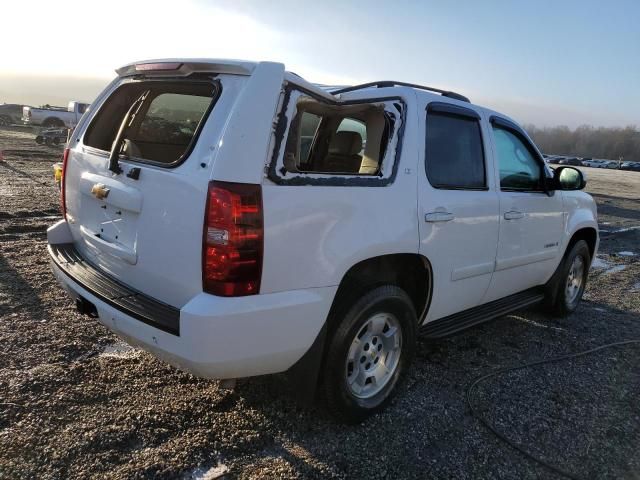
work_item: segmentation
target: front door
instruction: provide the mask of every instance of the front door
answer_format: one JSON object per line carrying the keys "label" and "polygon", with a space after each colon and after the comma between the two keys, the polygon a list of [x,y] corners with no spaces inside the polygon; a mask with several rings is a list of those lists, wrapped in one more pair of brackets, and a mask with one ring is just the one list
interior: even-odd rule
{"label": "front door", "polygon": [[432,299],[426,321],[435,320],[480,304],[489,286],[494,266],[499,231],[498,202],[490,151],[484,138],[487,134],[479,113],[471,107],[465,108],[442,102],[430,102],[427,108],[421,109],[422,132],[426,134],[426,144],[423,161],[419,163],[419,185],[418,205],[420,241],[420,253],[430,260],[433,272],[433,286]]}
{"label": "front door", "polygon": [[562,255],[561,246],[564,227],[564,219],[562,194],[558,191],[549,193],[545,192],[544,181],[546,168],[540,155],[520,129],[494,116],[492,120],[492,138],[498,171],[500,207],[500,231],[495,273],[485,300],[487,302],[543,284],[550,278],[558,264]]}

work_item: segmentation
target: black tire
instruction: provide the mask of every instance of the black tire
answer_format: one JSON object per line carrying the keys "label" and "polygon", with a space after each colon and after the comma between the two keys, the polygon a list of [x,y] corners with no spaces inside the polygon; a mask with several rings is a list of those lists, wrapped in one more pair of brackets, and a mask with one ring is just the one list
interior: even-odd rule
{"label": "black tire", "polygon": [[39,135],[35,138],[36,143],[40,145],[44,143],[44,139],[43,136]]}
{"label": "black tire", "polygon": [[[346,305],[336,307],[336,315],[343,315],[329,341],[323,369],[323,387],[329,411],[339,420],[351,424],[359,423],[385,407],[391,399],[398,383],[407,372],[414,355],[417,325],[416,313],[412,303],[405,291],[394,285],[383,285],[372,290]],[[395,368],[385,379],[382,388],[376,393],[367,398],[360,398],[353,393],[347,382],[347,378],[351,362],[347,364],[347,358],[353,341],[363,330],[369,321],[377,314],[390,314],[401,332],[401,346]],[[391,356],[387,353],[384,359],[380,358],[380,365],[384,365]],[[384,328],[390,328],[386,323]]]}
{"label": "black tire", "polygon": [[[554,275],[547,285],[545,292],[545,305],[547,310],[554,315],[561,317],[565,317],[573,313],[581,301],[587,281],[589,268],[591,263],[591,257],[589,247],[586,241],[579,239],[565,255]],[[580,277],[580,287],[575,289],[576,294],[570,295],[567,288],[574,263],[577,257],[580,257],[583,267]],[[573,278],[577,278],[574,274]]]}
{"label": "black tire", "polygon": [[1,115],[0,118],[0,126],[9,126],[13,123],[11,117],[5,115]]}

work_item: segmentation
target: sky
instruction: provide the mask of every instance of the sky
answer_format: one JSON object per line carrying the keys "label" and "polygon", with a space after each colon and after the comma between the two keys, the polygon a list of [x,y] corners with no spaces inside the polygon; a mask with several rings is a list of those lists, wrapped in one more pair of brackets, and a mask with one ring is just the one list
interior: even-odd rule
{"label": "sky", "polygon": [[640,0],[593,0],[377,1],[231,0],[109,0],[23,0],[2,5],[3,46],[0,50],[0,102],[65,104],[70,100],[91,101],[112,78],[117,67],[135,60],[172,57],[205,57],[279,61],[309,81],[330,84],[350,84],[391,79],[424,84],[460,92],[478,104],[504,112],[519,121],[540,126],[591,124],[597,126],[640,125]]}

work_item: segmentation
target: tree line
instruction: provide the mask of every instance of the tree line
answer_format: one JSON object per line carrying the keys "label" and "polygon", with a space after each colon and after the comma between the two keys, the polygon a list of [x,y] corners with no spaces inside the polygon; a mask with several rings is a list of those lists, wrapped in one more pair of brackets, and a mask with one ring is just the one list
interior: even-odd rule
{"label": "tree line", "polygon": [[617,160],[621,157],[626,161],[640,161],[640,131],[635,126],[619,127],[595,127],[588,125],[580,126],[573,130],[566,126],[547,127],[539,128],[534,125],[525,125],[526,130],[541,151],[546,154],[559,154],[605,159]]}

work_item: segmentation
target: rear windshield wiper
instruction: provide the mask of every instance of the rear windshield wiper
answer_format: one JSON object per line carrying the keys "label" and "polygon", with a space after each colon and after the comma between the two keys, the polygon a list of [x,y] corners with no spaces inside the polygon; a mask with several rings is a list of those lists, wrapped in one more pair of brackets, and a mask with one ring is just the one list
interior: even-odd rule
{"label": "rear windshield wiper", "polygon": [[108,169],[117,175],[123,172],[119,165],[119,156],[125,139],[125,135],[128,129],[132,124],[144,101],[150,93],[150,90],[146,90],[131,106],[128,110],[121,123],[110,152]]}

